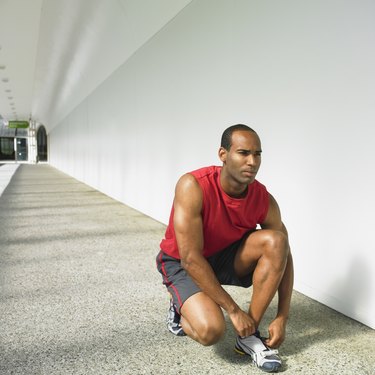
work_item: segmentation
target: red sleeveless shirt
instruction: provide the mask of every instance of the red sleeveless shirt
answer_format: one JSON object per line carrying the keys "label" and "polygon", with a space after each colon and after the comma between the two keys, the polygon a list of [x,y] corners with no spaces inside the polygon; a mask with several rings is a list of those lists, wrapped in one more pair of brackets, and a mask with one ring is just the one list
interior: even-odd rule
{"label": "red sleeveless shirt", "polygon": [[[221,187],[220,180],[221,167],[215,166],[210,166],[190,172],[196,179],[202,189],[203,195],[202,217],[204,242],[203,256],[208,257],[225,248],[241,238],[247,232],[256,228],[257,224],[261,224],[265,219],[268,211],[269,203],[269,195],[265,186],[256,180],[248,186],[248,191],[246,197],[239,199],[228,196]],[[172,208],[168,226],[166,230],[164,239],[161,241],[160,246],[165,253],[175,258],[180,259],[179,253],[174,230],[173,221],[174,209]]]}

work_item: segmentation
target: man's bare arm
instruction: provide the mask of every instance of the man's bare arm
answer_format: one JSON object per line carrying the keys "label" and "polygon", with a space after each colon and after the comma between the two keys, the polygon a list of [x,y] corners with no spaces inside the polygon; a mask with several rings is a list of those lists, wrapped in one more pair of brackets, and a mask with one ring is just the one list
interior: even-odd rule
{"label": "man's bare arm", "polygon": [[202,254],[203,250],[203,228],[201,212],[203,199],[201,188],[193,176],[188,173],[180,178],[176,187],[174,205],[174,227],[181,260],[181,264],[202,290],[206,294],[220,306],[230,314],[240,309],[238,306],[227,292],[222,287],[218,281],[211,267]]}

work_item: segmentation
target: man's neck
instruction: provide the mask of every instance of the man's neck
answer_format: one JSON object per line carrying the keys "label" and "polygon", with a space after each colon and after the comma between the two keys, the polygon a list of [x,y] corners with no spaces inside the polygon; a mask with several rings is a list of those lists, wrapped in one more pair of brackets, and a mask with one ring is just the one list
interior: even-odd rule
{"label": "man's neck", "polygon": [[222,170],[220,177],[220,181],[221,187],[225,193],[231,197],[236,198],[244,198],[247,194],[248,189],[248,185],[246,184],[240,184],[231,179],[230,177],[226,176],[225,171]]}

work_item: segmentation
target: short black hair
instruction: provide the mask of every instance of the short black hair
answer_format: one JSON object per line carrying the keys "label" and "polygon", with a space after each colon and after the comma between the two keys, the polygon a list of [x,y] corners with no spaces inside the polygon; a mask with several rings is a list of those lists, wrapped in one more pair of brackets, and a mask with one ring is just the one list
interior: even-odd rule
{"label": "short black hair", "polygon": [[230,150],[232,140],[232,136],[233,132],[238,131],[247,131],[251,132],[256,133],[253,129],[246,125],[242,124],[237,124],[229,127],[225,130],[224,131],[221,138],[221,147],[222,147],[228,151]]}

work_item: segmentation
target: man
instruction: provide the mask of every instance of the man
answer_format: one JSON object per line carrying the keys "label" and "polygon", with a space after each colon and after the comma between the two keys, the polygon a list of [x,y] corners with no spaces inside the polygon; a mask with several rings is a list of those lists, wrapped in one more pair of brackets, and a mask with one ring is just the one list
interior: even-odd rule
{"label": "man", "polygon": [[[246,125],[238,124],[224,130],[218,154],[223,167],[206,167],[182,176],[176,186],[174,202],[165,236],[160,245],[161,250],[157,257],[157,266],[171,295],[171,301],[167,321],[168,329],[177,336],[186,335],[204,345],[212,345],[221,338],[225,330],[225,321],[222,309],[226,311],[237,334],[235,349],[238,353],[250,355],[254,363],[261,369],[268,372],[275,372],[282,366],[277,349],[284,340],[293,286],[293,263],[288,241],[287,231],[282,221],[277,202],[255,178],[261,163],[261,143],[257,133]],[[248,312],[243,311],[221,285],[253,286],[253,292]],[[264,314],[277,291],[278,293],[278,313],[269,326],[269,337],[263,340],[259,334],[258,327]],[[255,230],[258,223],[262,229]]]}

